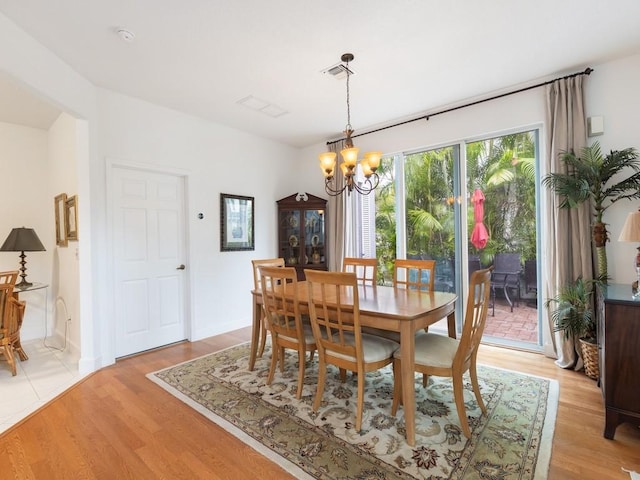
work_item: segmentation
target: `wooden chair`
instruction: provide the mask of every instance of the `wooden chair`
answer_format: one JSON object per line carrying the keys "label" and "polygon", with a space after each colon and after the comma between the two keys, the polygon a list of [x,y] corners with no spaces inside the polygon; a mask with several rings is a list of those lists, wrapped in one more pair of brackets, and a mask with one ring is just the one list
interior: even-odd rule
{"label": "wooden chair", "polygon": [[[261,266],[274,267],[285,267],[285,262],[284,258],[273,258],[269,259],[252,260],[254,284],[254,290],[259,291],[261,290],[260,275],[259,269]],[[257,353],[260,358],[263,355],[266,342],[266,338],[268,329],[265,321],[264,307],[261,312],[260,331],[260,339]]]}
{"label": "wooden chair", "polygon": [[356,277],[359,283],[363,285],[368,285],[375,286],[377,281],[377,258],[363,258],[345,257],[343,260],[343,272],[352,272],[356,274]]}
{"label": "wooden chair", "polygon": [[394,265],[394,270],[393,283],[395,287],[430,291],[434,291],[436,260],[406,259],[396,259]]}
{"label": "wooden chair", "polygon": [[266,267],[260,267],[261,285],[264,309],[271,334],[272,342],[272,359],[267,384],[271,384],[278,361],[280,361],[280,369],[284,372],[285,347],[298,352],[298,378],[297,399],[301,398],[304,380],[306,353],[316,351],[316,344],[312,330],[308,323],[303,323],[296,295],[297,287],[297,274],[294,267]]}
{"label": "wooden chair", "polygon": [[359,309],[358,285],[355,273],[305,270],[308,287],[310,317],[318,351],[319,361],[317,387],[313,408],[317,412],[322,399],[326,376],[327,364],[338,366],[343,382],[346,376],[346,369],[357,373],[357,409],[355,429],[360,432],[362,421],[365,381],[365,373],[379,369],[393,362],[393,355],[399,344],[382,337],[362,333],[360,324]]}
{"label": "wooden chair", "polygon": [[17,280],[17,279],[19,272],[17,271],[3,271],[5,272],[0,272],[0,284],[9,284],[14,286],[15,287]]}
{"label": "wooden chair", "polygon": [[20,338],[19,335],[25,308],[25,302],[18,301],[13,295],[13,290],[17,280],[18,272],[0,272],[0,304],[0,348],[10,367],[13,376],[17,374],[16,365],[16,347],[19,343]]}
{"label": "wooden chair", "polygon": [[[481,396],[477,379],[476,362],[477,352],[482,336],[488,311],[489,303],[492,267],[487,269],[475,271],[471,277],[465,317],[462,333],[459,340],[453,339],[447,336],[429,333],[416,337],[415,348],[415,370],[426,375],[452,377],[454,397],[459,418],[464,435],[469,439],[471,432],[467,420],[463,392],[463,374],[468,370],[476,399],[482,411],[486,415],[486,409]],[[402,390],[400,368],[402,360],[399,349],[394,356],[394,393],[392,407],[392,416],[396,413],[398,405],[402,400]]]}

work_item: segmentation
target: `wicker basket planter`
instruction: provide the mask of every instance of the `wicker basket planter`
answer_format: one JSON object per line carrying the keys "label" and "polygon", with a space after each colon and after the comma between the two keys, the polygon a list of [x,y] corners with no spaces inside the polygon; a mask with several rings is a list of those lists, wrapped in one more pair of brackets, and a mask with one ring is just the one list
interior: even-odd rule
{"label": "wicker basket planter", "polygon": [[595,380],[599,379],[599,363],[598,348],[597,344],[588,342],[580,339],[581,350],[585,369],[585,374],[589,377]]}

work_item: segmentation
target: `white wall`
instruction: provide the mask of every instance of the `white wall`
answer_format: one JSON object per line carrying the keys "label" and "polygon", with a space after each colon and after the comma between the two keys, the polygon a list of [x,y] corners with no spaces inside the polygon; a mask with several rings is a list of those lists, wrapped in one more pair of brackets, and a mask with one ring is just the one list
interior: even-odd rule
{"label": "white wall", "polygon": [[[263,139],[145,102],[101,89],[98,95],[101,151],[103,158],[98,161],[97,168],[105,168],[105,160],[176,169],[187,176],[187,219],[189,259],[187,265],[190,280],[192,327],[190,338],[194,340],[249,325],[251,320],[251,304],[249,291],[252,287],[251,258],[272,258],[277,250],[276,239],[276,200],[292,193],[293,176],[287,174],[294,166],[297,150],[278,143]],[[220,235],[219,198],[221,192],[255,197],[256,250],[243,252],[220,252]],[[204,219],[197,219],[198,213],[203,213]],[[109,301],[106,295],[105,299],[108,310]]]}
{"label": "white wall", "polygon": [[[51,277],[51,267],[55,242],[55,232],[52,219],[53,200],[49,198],[47,191],[47,175],[39,172],[46,172],[47,160],[47,131],[5,123],[0,123],[0,176],[3,180],[2,185],[2,196],[3,200],[0,204],[0,243],[1,245],[14,227],[32,227],[47,250],[43,252],[25,252],[27,281],[49,284]],[[20,299],[27,302],[21,335],[22,339],[27,340],[44,337],[45,332],[45,316],[46,306],[50,304],[50,291],[43,290],[20,293]],[[0,270],[19,270],[20,252],[0,252]]]}
{"label": "white wall", "polygon": [[[620,150],[631,147],[640,150],[640,92],[638,88],[640,84],[640,55],[635,55],[595,67],[586,84],[586,116],[604,116],[604,135],[593,137],[589,141],[598,141],[604,154],[614,150]],[[618,238],[628,213],[640,209],[640,200],[624,200],[616,203],[604,213],[604,220],[610,235],[610,241],[607,245],[608,273],[614,283],[629,284],[636,279],[634,264],[636,249],[640,243],[619,242]]]}
{"label": "white wall", "polygon": [[[69,241],[66,247],[56,245],[55,233],[49,235],[53,253],[51,283],[51,325],[54,329],[57,346],[63,345],[66,336],[67,345],[74,356],[80,356],[80,286],[78,252],[82,239],[79,235],[79,241]],[[48,134],[48,200],[53,205],[53,199],[59,194],[64,193],[69,197],[76,195],[78,188],[77,160],[78,156],[78,120],[63,112],[50,128]],[[78,204],[84,200],[77,196],[76,200]],[[53,206],[48,213],[53,214]]]}

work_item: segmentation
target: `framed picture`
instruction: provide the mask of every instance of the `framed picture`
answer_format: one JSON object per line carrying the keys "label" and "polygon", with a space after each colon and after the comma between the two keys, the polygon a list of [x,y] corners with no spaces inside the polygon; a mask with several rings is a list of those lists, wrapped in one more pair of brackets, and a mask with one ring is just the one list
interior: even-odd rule
{"label": "framed picture", "polygon": [[255,250],[254,227],[254,197],[240,196],[220,193],[220,214],[221,230],[220,245],[221,251],[232,251]]}
{"label": "framed picture", "polygon": [[65,204],[66,206],[65,216],[66,222],[66,234],[67,240],[72,241],[78,241],[77,214],[77,196],[75,195],[66,200]]}
{"label": "framed picture", "polygon": [[66,204],[67,196],[65,193],[61,193],[54,198],[55,217],[56,239],[56,245],[63,247],[67,247],[68,243],[66,231]]}

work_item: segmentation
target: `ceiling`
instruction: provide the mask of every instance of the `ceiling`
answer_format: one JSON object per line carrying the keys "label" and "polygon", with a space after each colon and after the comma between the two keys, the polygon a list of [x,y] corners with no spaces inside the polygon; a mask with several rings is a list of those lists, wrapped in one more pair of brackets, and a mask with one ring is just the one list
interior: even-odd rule
{"label": "ceiling", "polygon": [[[351,87],[351,122],[356,133],[509,88],[581,70],[615,58],[640,53],[639,0],[486,0],[482,1],[400,0],[325,0],[317,3],[306,0],[108,0],[0,0],[0,11],[95,85],[301,148],[340,137],[346,123],[346,83],[322,71],[340,62],[341,53],[353,52]],[[46,128],[58,110],[41,102],[5,75],[0,75],[0,121],[10,121],[7,116],[18,115],[16,123]],[[249,96],[268,105],[273,116],[236,103]],[[136,35],[132,42],[124,41],[116,32],[123,27]]]}

